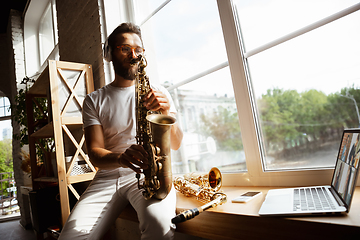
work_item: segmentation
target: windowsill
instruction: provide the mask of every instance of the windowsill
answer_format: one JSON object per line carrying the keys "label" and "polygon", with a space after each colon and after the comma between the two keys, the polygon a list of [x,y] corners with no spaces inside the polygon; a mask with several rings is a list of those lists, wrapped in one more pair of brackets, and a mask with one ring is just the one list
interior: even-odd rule
{"label": "windowsill", "polygon": [[[317,216],[284,218],[286,217],[259,217],[258,212],[265,198],[267,191],[274,187],[223,187],[222,189],[227,195],[228,201],[223,205],[207,210],[196,217],[183,223],[177,224],[177,231],[187,234],[210,239],[237,239],[245,237],[251,237],[251,239],[263,239],[267,238],[286,239],[295,239],[306,236],[315,239],[333,239],[337,237],[344,239],[347,237],[359,236],[360,232],[360,187],[356,188],[350,211],[348,214],[334,216],[323,215]],[[193,198],[189,198],[177,192],[177,212],[179,212],[203,205]],[[230,200],[243,193],[250,190],[262,191],[262,195],[245,204],[239,203],[232,203]],[[129,220],[137,221],[136,213],[131,207],[127,207],[119,217]]]}

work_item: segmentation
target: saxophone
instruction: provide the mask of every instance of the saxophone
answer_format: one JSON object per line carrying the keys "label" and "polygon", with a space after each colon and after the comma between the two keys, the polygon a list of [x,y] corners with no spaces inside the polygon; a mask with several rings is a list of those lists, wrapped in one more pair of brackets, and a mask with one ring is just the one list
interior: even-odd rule
{"label": "saxophone", "polygon": [[148,168],[143,170],[144,177],[144,181],[140,183],[140,174],[136,174],[136,178],[138,179],[138,188],[143,190],[142,194],[147,201],[149,198],[164,199],[168,194],[172,187],[172,173],[171,164],[170,141],[170,128],[175,123],[176,119],[170,116],[160,114],[147,110],[143,104],[143,100],[150,90],[149,78],[144,70],[147,65],[145,57],[141,55],[136,61],[140,61],[139,64],[135,85],[136,117],[136,136],[137,144],[142,145],[148,154]]}
{"label": "saxophone", "polygon": [[219,168],[213,167],[208,174],[199,174],[193,173],[184,175],[184,177],[175,177],[174,182],[175,189],[182,193],[188,197],[194,197],[198,200],[206,203],[199,207],[184,211],[179,214],[172,219],[172,223],[177,224],[193,218],[198,215],[202,212],[210,208],[215,207],[224,203],[227,201],[227,197],[225,193],[219,191],[222,185],[222,176]]}

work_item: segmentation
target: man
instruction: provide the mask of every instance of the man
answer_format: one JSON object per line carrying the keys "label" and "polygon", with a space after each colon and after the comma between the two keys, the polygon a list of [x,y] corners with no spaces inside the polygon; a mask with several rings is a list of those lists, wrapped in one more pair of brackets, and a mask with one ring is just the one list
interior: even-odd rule
{"label": "man", "polygon": [[[176,199],[174,187],[165,199],[161,200],[153,199],[145,200],[137,186],[137,180],[134,173],[140,173],[147,168],[147,153],[142,146],[136,144],[135,136],[136,132],[135,105],[135,80],[138,69],[138,59],[144,52],[140,28],[130,23],[123,23],[115,29],[109,37],[104,47],[104,56],[108,61],[112,61],[115,73],[115,78],[113,82],[90,94],[85,98],[83,106],[83,119],[86,144],[90,161],[99,169],[93,180],[72,211],[62,231],[60,239],[100,239],[129,202],[137,212],[142,239],[172,239],[174,232],[174,227],[171,223],[171,219],[175,216],[175,203]],[[170,95],[163,87],[153,87],[145,99],[144,105],[149,110],[158,111],[167,115],[176,116],[176,111]],[[182,138],[182,131],[176,123],[171,128],[171,148],[177,150],[180,146]]]}

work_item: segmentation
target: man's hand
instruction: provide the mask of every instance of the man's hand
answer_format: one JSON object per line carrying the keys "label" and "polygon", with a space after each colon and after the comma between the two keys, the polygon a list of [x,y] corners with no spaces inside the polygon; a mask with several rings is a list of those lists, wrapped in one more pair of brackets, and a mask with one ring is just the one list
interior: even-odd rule
{"label": "man's hand", "polygon": [[142,173],[141,169],[147,169],[148,167],[148,154],[141,145],[131,145],[126,151],[119,156],[118,161],[119,165],[122,167],[126,167],[130,168],[136,172],[137,173]]}
{"label": "man's hand", "polygon": [[118,166],[130,168],[136,172],[141,174],[141,169],[145,169],[148,168],[148,155],[142,146],[138,145],[131,145],[126,151],[122,153],[109,151],[110,150],[105,149],[103,129],[101,125],[92,125],[84,129],[87,149],[90,159],[94,166],[103,169],[114,169],[120,167]]}
{"label": "man's hand", "polygon": [[154,89],[151,89],[144,99],[144,106],[149,110],[155,111],[159,111],[163,114],[169,115],[170,105],[170,104],[168,99],[165,94],[164,94],[161,92]]}

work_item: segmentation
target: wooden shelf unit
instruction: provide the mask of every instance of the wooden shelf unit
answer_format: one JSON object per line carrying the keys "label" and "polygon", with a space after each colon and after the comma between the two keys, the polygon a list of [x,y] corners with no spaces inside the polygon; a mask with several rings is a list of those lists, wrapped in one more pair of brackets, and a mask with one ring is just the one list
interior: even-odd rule
{"label": "wooden shelf unit", "polygon": [[[95,168],[90,162],[88,157],[83,149],[85,140],[82,131],[82,104],[86,94],[91,93],[94,89],[93,81],[92,66],[88,64],[49,60],[47,66],[26,94],[26,107],[28,124],[29,144],[29,148],[31,163],[33,190],[44,188],[58,184],[59,188],[61,209],[62,224],[64,224],[70,212],[68,189],[70,189],[78,200],[79,195],[71,184],[92,180],[96,172]],[[79,155],[85,160],[90,172],[76,175],[71,175],[75,162]],[[49,139],[52,144],[50,151],[41,144],[41,139]],[[44,157],[42,167],[38,166],[37,159],[41,151]],[[47,110],[43,109],[41,104],[39,104],[39,99],[47,99]],[[42,114],[35,119],[34,110],[34,106],[39,109]],[[55,156],[56,168],[51,165],[51,154]],[[69,166],[67,168],[65,157],[72,156]],[[52,171],[55,168],[57,173]]]}

